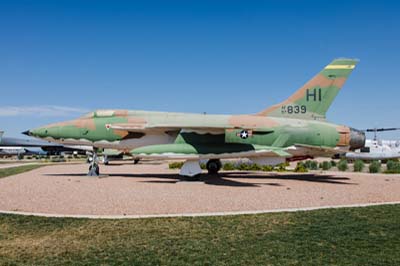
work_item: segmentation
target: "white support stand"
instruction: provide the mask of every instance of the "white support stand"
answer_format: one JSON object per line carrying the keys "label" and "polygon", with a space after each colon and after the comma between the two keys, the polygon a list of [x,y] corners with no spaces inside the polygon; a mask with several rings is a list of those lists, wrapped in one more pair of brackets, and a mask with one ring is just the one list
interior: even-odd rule
{"label": "white support stand", "polygon": [[183,176],[186,176],[193,177],[201,173],[202,171],[198,160],[189,160],[185,162],[181,169],[179,174]]}

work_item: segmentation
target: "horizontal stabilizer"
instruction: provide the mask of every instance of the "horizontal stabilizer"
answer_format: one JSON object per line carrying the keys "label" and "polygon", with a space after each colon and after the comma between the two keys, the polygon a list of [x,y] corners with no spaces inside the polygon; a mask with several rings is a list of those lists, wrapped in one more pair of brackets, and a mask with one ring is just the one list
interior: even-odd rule
{"label": "horizontal stabilizer", "polygon": [[333,155],[337,154],[341,152],[340,148],[335,148],[323,146],[318,146],[302,144],[294,144],[295,147],[300,148],[306,149],[313,152],[315,154],[322,153],[320,154],[327,155]]}

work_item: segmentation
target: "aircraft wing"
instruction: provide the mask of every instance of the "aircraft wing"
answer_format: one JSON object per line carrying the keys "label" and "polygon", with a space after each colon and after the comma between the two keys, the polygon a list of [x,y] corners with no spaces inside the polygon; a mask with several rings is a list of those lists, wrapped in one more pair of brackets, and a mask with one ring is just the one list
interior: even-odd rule
{"label": "aircraft wing", "polygon": [[131,132],[144,133],[148,133],[152,132],[156,133],[172,131],[183,132],[193,132],[201,134],[207,133],[220,134],[225,134],[227,133],[231,135],[234,134],[235,136],[242,130],[246,130],[250,134],[269,134],[275,131],[270,128],[263,128],[241,127],[236,127],[232,125],[223,125],[212,123],[205,123],[200,125],[185,121],[184,123],[179,122],[175,124],[159,124],[153,125],[138,123],[122,123],[106,125],[106,127],[111,129],[118,130],[122,130]]}
{"label": "aircraft wing", "polygon": [[195,130],[202,131],[213,131],[213,132],[217,131],[224,132],[225,129],[232,129],[236,127],[232,126],[224,126],[213,124],[205,124],[199,125],[188,122],[183,123],[171,124],[158,124],[154,125],[143,123],[122,123],[106,125],[106,127],[116,130],[124,130],[132,132],[142,132],[157,131],[155,132],[164,131],[171,131],[190,130],[197,131]]}
{"label": "aircraft wing", "polygon": [[310,151],[313,155],[318,155],[319,153],[322,155],[332,155],[332,156],[343,152],[344,151],[339,148],[335,147],[336,148],[324,146],[319,146],[300,144],[294,144],[294,148],[297,148],[306,150]]}
{"label": "aircraft wing", "polygon": [[290,153],[286,152],[283,148],[268,146],[248,144],[191,144],[184,143],[180,144],[171,144],[151,145],[138,148],[132,150],[131,153],[134,157],[157,159],[183,159],[187,160],[206,159],[225,159],[243,157],[249,158],[256,157],[291,157]]}

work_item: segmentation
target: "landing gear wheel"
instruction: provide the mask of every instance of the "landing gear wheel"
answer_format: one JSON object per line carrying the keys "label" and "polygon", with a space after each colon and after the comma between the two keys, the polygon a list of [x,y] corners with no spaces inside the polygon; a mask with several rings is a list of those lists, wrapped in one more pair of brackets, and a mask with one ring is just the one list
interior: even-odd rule
{"label": "landing gear wheel", "polygon": [[141,160],[139,159],[134,159],[134,163],[132,164],[139,164],[137,163]]}
{"label": "landing gear wheel", "polygon": [[208,171],[209,174],[217,174],[220,169],[221,169],[222,165],[220,161],[221,160],[216,159],[212,159],[207,162],[206,167]]}
{"label": "landing gear wheel", "polygon": [[100,170],[98,165],[96,164],[92,164],[94,165],[90,165],[89,169],[88,176],[99,176]]}

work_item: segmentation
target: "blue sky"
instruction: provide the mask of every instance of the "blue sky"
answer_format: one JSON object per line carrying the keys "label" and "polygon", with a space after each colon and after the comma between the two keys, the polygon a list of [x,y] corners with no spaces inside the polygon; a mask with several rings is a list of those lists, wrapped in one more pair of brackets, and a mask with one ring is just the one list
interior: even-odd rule
{"label": "blue sky", "polygon": [[[148,110],[219,113],[255,113],[286,98],[335,58],[340,57],[360,58],[360,62],[327,114],[329,121],[359,128],[400,126],[399,116],[400,34],[400,5],[394,1],[202,1],[0,1],[0,127],[10,136],[18,136],[19,132],[51,122],[73,118],[88,110],[103,108],[122,108]],[[386,138],[400,138],[400,132],[381,134]]]}

